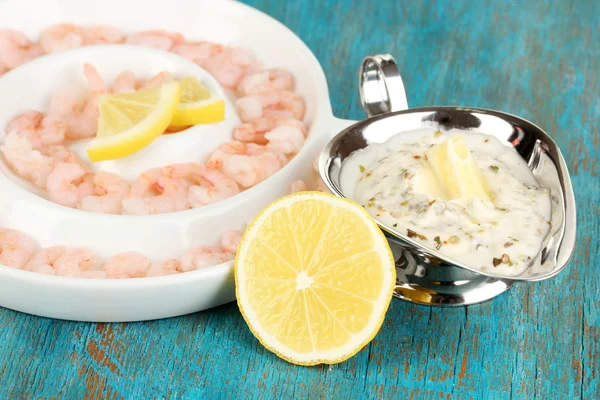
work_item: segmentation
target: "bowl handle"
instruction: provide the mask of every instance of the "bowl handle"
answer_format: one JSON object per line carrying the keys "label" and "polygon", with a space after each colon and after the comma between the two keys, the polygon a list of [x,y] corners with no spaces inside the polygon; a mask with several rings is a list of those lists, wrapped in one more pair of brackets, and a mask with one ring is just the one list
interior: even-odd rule
{"label": "bowl handle", "polygon": [[399,72],[397,65],[393,57],[388,54],[365,57],[360,67],[359,83],[360,95],[362,106],[368,117],[390,112],[400,111],[408,109],[406,94],[402,79]]}

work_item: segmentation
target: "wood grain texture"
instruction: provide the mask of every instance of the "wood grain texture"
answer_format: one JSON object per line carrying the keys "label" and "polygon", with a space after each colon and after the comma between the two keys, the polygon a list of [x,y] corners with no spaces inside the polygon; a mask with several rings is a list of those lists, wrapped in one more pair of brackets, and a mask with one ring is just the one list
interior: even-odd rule
{"label": "wood grain texture", "polygon": [[335,114],[342,118],[363,119],[358,100],[357,71],[363,56],[386,52],[394,55],[400,66],[411,106],[454,104],[487,107],[517,114],[536,122],[554,137],[566,157],[573,180],[578,207],[578,248],[568,269],[555,278],[542,282],[517,285],[491,302],[459,309],[428,308],[394,300],[383,326],[374,341],[353,358],[341,365],[306,368],[290,365],[263,349],[250,333],[234,304],[184,317],[145,323],[123,324],[90,324],[55,321],[0,309],[0,399],[75,398],[145,399],[149,398],[372,399],[386,398],[469,399],[596,399],[600,392],[600,213],[600,146],[599,142],[600,108],[600,5],[594,0],[485,1],[465,0],[418,2],[405,0],[373,1],[299,1],[253,0],[247,1],[290,27],[315,53],[326,73]]}

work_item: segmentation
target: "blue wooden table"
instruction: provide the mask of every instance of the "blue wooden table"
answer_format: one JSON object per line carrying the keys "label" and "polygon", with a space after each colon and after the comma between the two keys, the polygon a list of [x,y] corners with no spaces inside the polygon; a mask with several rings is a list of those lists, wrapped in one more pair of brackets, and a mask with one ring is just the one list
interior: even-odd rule
{"label": "blue wooden table", "polygon": [[560,276],[540,283],[520,284],[492,301],[471,307],[450,309],[428,308],[394,300],[382,328],[374,341],[349,361],[339,365],[307,368],[290,365],[263,349],[248,330],[235,304],[180,318],[145,323],[123,324],[92,324],[57,321],[0,309],[0,399],[27,398],[182,398],[253,398],[276,399],[301,398],[362,399],[376,398],[597,399],[600,392],[600,299],[599,226],[600,190],[600,5],[594,0],[483,1],[471,0],[407,1],[300,1],[252,0],[248,3],[279,19],[299,35],[317,55],[327,75],[336,116],[356,119],[363,118],[357,95],[357,70],[363,56],[386,52],[393,53],[402,71],[411,106],[454,104],[487,107],[518,114],[539,124],[555,138],[567,158],[578,205],[578,246],[570,265]]}

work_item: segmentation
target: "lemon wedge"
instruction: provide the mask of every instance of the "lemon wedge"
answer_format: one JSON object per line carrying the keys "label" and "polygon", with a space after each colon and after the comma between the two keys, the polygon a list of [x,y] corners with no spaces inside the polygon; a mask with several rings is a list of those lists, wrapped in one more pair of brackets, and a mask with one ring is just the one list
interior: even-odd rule
{"label": "lemon wedge", "polygon": [[89,158],[93,162],[118,159],[132,154],[146,147],[162,134],[170,124],[179,103],[181,90],[179,82],[172,82],[161,86],[160,88],[135,92],[106,95],[99,99],[99,107],[98,130],[97,136],[91,142],[87,150]]}
{"label": "lemon wedge", "polygon": [[206,87],[198,80],[191,77],[180,79],[181,89],[181,100],[176,113],[171,123],[172,126],[188,126],[200,124],[206,124],[219,122],[225,120],[225,104],[224,100],[218,98]]}
{"label": "lemon wedge", "polygon": [[430,148],[426,153],[427,159],[436,177],[438,182],[442,187],[448,200],[461,198],[465,199],[476,198],[483,200],[490,200],[482,180],[480,173],[462,136],[454,136],[437,145]]}
{"label": "lemon wedge", "polygon": [[351,357],[372,340],[380,328],[391,300],[395,284],[395,269],[393,257],[385,237],[368,213],[356,203],[321,192],[301,192],[278,199],[265,208],[250,224],[241,241],[235,263],[236,294],[239,307],[251,331],[265,347],[287,361],[301,365],[332,364],[341,362]]}

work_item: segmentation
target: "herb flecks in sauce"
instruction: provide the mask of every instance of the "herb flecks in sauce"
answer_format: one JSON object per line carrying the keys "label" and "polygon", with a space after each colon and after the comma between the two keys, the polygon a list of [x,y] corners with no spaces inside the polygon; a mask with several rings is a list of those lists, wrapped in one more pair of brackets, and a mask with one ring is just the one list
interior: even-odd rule
{"label": "herb flecks in sauce", "polygon": [[493,172],[497,173],[499,171],[499,167],[496,165],[492,165],[489,167]]}
{"label": "herb flecks in sauce", "polygon": [[427,237],[423,235],[419,234],[412,230],[408,229],[407,230],[407,235],[409,238],[413,238],[416,237],[421,240],[427,240]]}
{"label": "herb flecks in sauce", "polygon": [[360,165],[359,168],[360,172],[363,173],[365,172],[366,168],[364,166]]}

